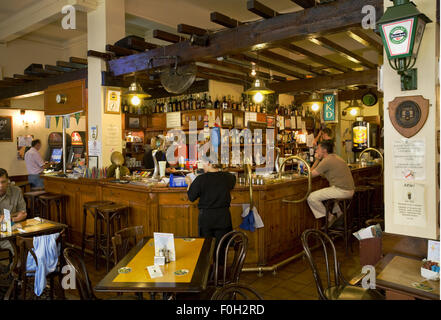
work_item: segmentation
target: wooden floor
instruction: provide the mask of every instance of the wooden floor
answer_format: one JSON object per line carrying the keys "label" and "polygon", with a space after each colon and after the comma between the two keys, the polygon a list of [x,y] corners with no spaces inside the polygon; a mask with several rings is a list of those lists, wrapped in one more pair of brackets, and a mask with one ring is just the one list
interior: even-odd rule
{"label": "wooden floor", "polygon": [[[253,287],[267,300],[316,300],[318,297],[314,280],[307,260],[302,257],[280,268],[276,273],[271,272],[267,272],[260,276],[255,272],[251,273],[247,272],[242,273],[240,281]],[[342,239],[336,239],[335,243],[343,275],[349,280],[361,271],[358,255],[358,243],[354,238],[353,245],[353,252],[346,256],[344,253],[344,245]],[[101,263],[99,270],[96,270],[91,255],[86,255],[86,264],[93,287],[106,275],[104,263]],[[383,239],[383,253],[385,254],[391,251],[398,239],[392,235],[385,235]],[[322,275],[325,271],[324,260],[319,251],[312,253],[316,257],[319,271]],[[75,300],[79,299],[78,293],[74,290],[66,290],[66,298],[70,300]],[[116,296],[114,294],[108,294],[96,293],[96,296],[103,299]],[[149,295],[145,295],[144,299],[149,299]],[[161,298],[158,294],[157,298]]]}

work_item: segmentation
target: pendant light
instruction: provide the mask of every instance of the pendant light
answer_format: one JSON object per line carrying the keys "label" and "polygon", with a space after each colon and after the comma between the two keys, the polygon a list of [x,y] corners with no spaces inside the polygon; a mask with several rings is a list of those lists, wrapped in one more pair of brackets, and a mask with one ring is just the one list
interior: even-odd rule
{"label": "pendant light", "polygon": [[310,97],[309,101],[308,101],[311,106],[311,110],[314,112],[318,112],[320,109],[320,104],[324,103],[320,96],[317,92],[313,92]]}
{"label": "pendant light", "polygon": [[[255,103],[260,103],[263,101],[264,95],[266,95],[274,93],[275,91],[266,87],[264,81],[257,77],[256,78],[252,87],[245,91],[246,94],[253,95],[253,99]],[[257,54],[257,69],[258,67],[258,52]],[[253,70],[255,71],[254,67]]]}
{"label": "pendant light", "polygon": [[152,96],[145,92],[144,92],[140,84],[136,81],[136,77],[135,76],[135,81],[129,86],[128,90],[124,94],[129,97],[130,101],[130,102],[133,106],[137,107],[141,104],[142,100],[142,99],[147,98]]}

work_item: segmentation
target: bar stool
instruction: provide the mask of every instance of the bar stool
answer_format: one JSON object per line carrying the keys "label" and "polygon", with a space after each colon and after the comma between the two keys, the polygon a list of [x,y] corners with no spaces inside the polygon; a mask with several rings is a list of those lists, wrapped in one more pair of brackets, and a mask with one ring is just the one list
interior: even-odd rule
{"label": "bar stool", "polygon": [[[348,255],[348,248],[350,243],[351,247],[351,252],[353,251],[352,246],[350,234],[352,230],[352,220],[349,216],[349,209],[351,206],[353,198],[348,198],[344,199],[330,199],[323,201],[326,209],[325,233],[328,235],[334,234],[339,235],[343,235],[345,246],[345,251]],[[344,220],[343,230],[334,227],[328,228],[328,220],[329,214],[335,214],[331,211],[333,211],[335,202],[339,206],[343,214]]]}
{"label": "bar stool", "polygon": [[357,212],[357,219],[356,217],[358,229],[360,229],[364,226],[364,222],[371,217],[372,204],[371,199],[375,188],[368,185],[361,185],[355,187],[354,198],[356,199],[357,207],[356,214]]}
{"label": "bar stool", "polygon": [[[98,228],[98,221],[106,223],[106,230],[104,234],[103,233],[102,227],[99,234],[97,238],[99,239],[98,244],[98,249],[104,253],[106,260],[106,270],[108,273],[109,269],[111,256],[112,245],[111,247],[111,239],[115,232],[121,230],[123,227],[121,221],[123,217],[125,221],[124,227],[128,227],[128,213],[129,209],[128,206],[123,205],[119,204],[113,204],[109,205],[103,206],[97,208],[96,211],[95,228]],[[104,236],[104,241],[101,241],[103,234]],[[118,224],[115,227],[115,222]]]}
{"label": "bar stool", "polygon": [[[86,242],[93,238],[93,251],[95,263],[95,267],[97,270],[98,249],[97,244],[99,235],[98,230],[96,227],[95,218],[96,220],[96,209],[99,207],[114,204],[112,201],[91,201],[83,204],[83,213],[82,236],[82,254],[84,257],[85,245],[86,247]],[[93,235],[86,235],[86,223],[88,214],[90,214],[94,221],[94,226],[95,226]]]}
{"label": "bar stool", "polygon": [[38,207],[38,214],[40,214],[40,211],[38,197],[44,194],[46,194],[46,191],[42,190],[40,191],[35,191],[25,192],[23,196],[26,203],[26,207],[29,208],[28,217],[28,218],[32,218],[36,216],[36,212]]}
{"label": "bar stool", "polygon": [[[38,200],[40,204],[40,217],[49,220],[55,221],[60,223],[67,224],[66,213],[66,204],[67,196],[62,194],[57,194],[48,192],[39,196]],[[66,241],[69,242],[70,240],[70,235],[69,228],[67,228],[66,233]],[[51,208],[53,203],[57,209],[54,215],[53,214]]]}
{"label": "bar stool", "polygon": [[[384,213],[384,184],[382,181],[368,180],[367,179],[367,184],[375,189],[373,193],[376,200],[373,206],[373,210],[380,216],[383,217]],[[378,206],[377,203],[378,199],[380,203]]]}

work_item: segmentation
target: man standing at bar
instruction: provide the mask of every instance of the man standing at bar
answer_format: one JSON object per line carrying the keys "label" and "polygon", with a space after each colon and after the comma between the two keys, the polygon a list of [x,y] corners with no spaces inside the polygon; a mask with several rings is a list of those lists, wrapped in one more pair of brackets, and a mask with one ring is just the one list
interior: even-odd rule
{"label": "man standing at bar", "polygon": [[44,184],[40,177],[40,173],[49,165],[44,162],[39,152],[41,145],[41,141],[38,139],[32,141],[31,145],[32,147],[26,152],[25,156],[25,160],[28,173],[28,180],[31,185],[31,188],[43,188]]}
{"label": "man standing at bar", "polygon": [[[23,198],[22,192],[20,188],[15,186],[10,185],[8,173],[4,168],[0,168],[0,222],[2,222],[4,217],[4,209],[9,210],[11,215],[11,221],[15,223],[15,222],[19,222],[25,219],[27,215],[26,210],[26,204]],[[9,249],[12,253],[12,247],[9,241],[0,241],[0,249]]]}
{"label": "man standing at bar", "polygon": [[[352,174],[346,162],[340,157],[333,153],[333,142],[328,140],[319,143],[316,152],[316,158],[320,161],[316,168],[311,170],[311,175],[313,178],[319,175],[323,175],[328,181],[330,186],[313,192],[309,195],[307,201],[316,219],[318,219],[326,216],[326,209],[323,203],[323,201],[330,199],[348,199],[353,197],[355,187]],[[335,205],[332,212],[338,216],[330,215],[328,218],[328,228],[342,215],[342,213],[338,205]]]}

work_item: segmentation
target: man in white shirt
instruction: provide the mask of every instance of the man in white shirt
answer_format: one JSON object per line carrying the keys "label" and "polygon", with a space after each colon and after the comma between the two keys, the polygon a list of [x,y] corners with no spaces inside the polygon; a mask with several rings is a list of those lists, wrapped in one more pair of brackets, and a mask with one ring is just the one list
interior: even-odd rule
{"label": "man in white shirt", "polygon": [[41,147],[41,141],[38,139],[32,141],[32,146],[25,154],[25,160],[28,173],[28,180],[31,185],[31,188],[43,188],[44,184],[40,177],[40,173],[48,166],[47,162],[43,161],[39,151]]}

